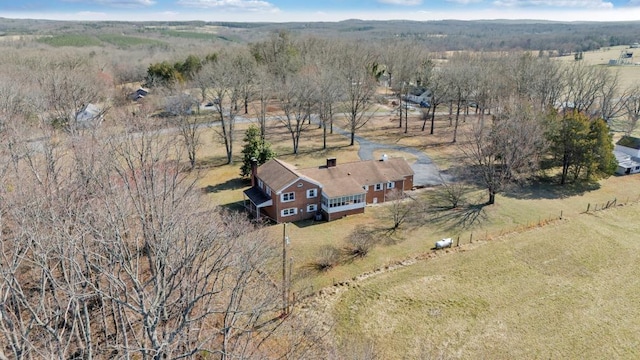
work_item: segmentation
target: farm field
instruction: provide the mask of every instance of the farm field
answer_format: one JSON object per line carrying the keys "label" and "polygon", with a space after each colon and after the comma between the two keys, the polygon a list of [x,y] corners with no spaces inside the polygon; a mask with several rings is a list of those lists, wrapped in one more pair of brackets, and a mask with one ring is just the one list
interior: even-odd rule
{"label": "farm field", "polygon": [[[618,74],[620,85],[624,88],[628,88],[636,85],[640,79],[640,49],[630,49],[629,46],[614,46],[612,47],[607,47],[599,50],[584,52],[582,61],[590,65],[607,66],[610,71]],[[633,52],[633,59],[628,59],[633,65],[615,66],[608,66],[609,61],[613,59],[618,59],[622,51],[628,51]],[[575,62],[574,55],[559,57],[560,61]]]}
{"label": "farm field", "polygon": [[640,243],[636,237],[637,224],[640,220],[639,203],[590,214],[582,214],[552,225],[482,243],[357,282],[339,294],[334,311],[336,322],[335,332],[339,343],[346,349],[355,342],[372,346],[381,357],[389,359],[413,358],[499,359],[548,358],[635,358],[639,357],[637,333],[640,329],[640,311],[637,305],[640,300],[640,270],[638,266]]}

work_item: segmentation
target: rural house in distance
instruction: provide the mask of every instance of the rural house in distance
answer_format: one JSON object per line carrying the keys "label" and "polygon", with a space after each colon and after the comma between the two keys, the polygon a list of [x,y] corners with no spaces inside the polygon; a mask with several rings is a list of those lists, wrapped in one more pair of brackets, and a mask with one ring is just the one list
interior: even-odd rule
{"label": "rural house in distance", "polygon": [[618,163],[616,173],[620,175],[640,173],[640,138],[628,136],[623,136],[616,144],[614,150],[614,154]]}
{"label": "rural house in distance", "polygon": [[364,213],[366,204],[383,203],[393,191],[406,191],[412,189],[414,172],[404,158],[388,158],[385,154],[381,159],[338,164],[336,158],[329,158],[323,166],[303,169],[299,169],[278,159],[272,159],[258,168],[255,164],[252,169],[252,187],[245,191],[245,206],[257,219],[265,217],[278,222],[290,222],[313,218],[331,221],[348,215]]}

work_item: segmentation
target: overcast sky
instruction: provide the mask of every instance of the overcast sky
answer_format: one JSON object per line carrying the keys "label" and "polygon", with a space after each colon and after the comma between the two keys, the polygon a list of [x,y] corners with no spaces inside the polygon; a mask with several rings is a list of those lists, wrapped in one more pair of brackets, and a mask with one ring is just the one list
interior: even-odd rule
{"label": "overcast sky", "polygon": [[419,20],[464,19],[533,19],[575,21],[583,20],[604,21],[640,20],[640,0],[0,0],[0,17],[75,20],[140,20],[144,21],[165,20],[246,21],[268,21],[273,22],[296,21],[336,21],[348,19],[383,20],[396,19]]}

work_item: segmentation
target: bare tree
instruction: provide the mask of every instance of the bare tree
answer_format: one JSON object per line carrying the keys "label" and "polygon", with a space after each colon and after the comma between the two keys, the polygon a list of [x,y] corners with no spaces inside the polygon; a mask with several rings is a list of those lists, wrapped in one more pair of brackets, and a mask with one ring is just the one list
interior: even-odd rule
{"label": "bare tree", "polygon": [[[551,107],[555,107],[559,101],[565,85],[561,64],[552,60],[547,57],[535,57],[530,53],[526,53],[519,55],[509,56],[506,60],[502,58],[497,59],[501,65],[497,70],[501,69],[506,76],[496,78],[505,78],[504,89],[501,93],[510,92],[521,98],[530,100],[539,111],[546,111]],[[506,73],[504,70],[504,64],[508,65]]]}
{"label": "bare tree", "polygon": [[288,76],[297,72],[301,65],[300,52],[295,43],[290,33],[284,30],[280,30],[271,34],[270,38],[266,41],[255,43],[250,45],[250,51],[256,60],[258,64],[266,66],[269,73],[273,75],[274,79],[281,83],[285,83]]}
{"label": "bare tree", "polygon": [[407,132],[408,127],[407,123],[409,103],[409,96],[414,89],[420,89],[417,84],[421,68],[424,62],[424,55],[420,47],[413,43],[407,42],[398,43],[394,41],[390,46],[385,49],[385,63],[389,77],[390,84],[392,89],[398,98],[399,108],[399,128],[401,128],[403,123],[403,117],[404,115],[405,133]]}
{"label": "bare tree", "polygon": [[490,123],[484,122],[477,122],[463,144],[459,148],[468,162],[472,177],[476,177],[483,186],[488,190],[489,196],[488,204],[492,204],[496,201],[494,196],[510,184],[525,181],[529,178],[539,165],[539,160],[545,145],[543,128],[538,113],[534,111],[527,102],[512,99],[510,102],[500,106],[501,111],[495,115]]}
{"label": "bare tree", "polygon": [[238,76],[237,82],[238,80],[240,91],[240,96],[243,102],[244,114],[248,114],[249,104],[256,91],[257,64],[255,60],[247,50],[243,49],[238,51],[234,60],[234,66],[235,70],[234,74]]}
{"label": "bare tree", "polygon": [[460,116],[463,105],[471,94],[473,87],[473,80],[475,80],[475,74],[476,68],[468,55],[460,55],[456,57],[452,58],[450,63],[447,67],[443,69],[443,76],[447,79],[450,105],[450,110],[455,103],[455,118],[452,143],[457,142],[457,133],[459,125]]}
{"label": "bare tree", "polygon": [[[439,105],[445,102],[449,98],[447,82],[445,75],[440,69],[435,69],[430,72],[428,78],[424,79],[423,81],[431,93],[431,98],[429,111],[430,113],[430,135],[434,134],[436,112]],[[427,120],[429,119],[428,114],[423,117],[423,122],[422,131],[425,130]]]}
{"label": "bare tree", "polygon": [[375,62],[375,56],[367,49],[358,45],[348,44],[350,45],[343,44],[343,56],[340,61],[340,65],[342,89],[344,96],[342,105],[346,116],[347,127],[350,133],[350,145],[354,145],[356,131],[363,127],[372,118],[372,113],[369,112],[372,107],[371,98],[374,95],[376,87],[375,79],[368,67]]}
{"label": "bare tree", "polygon": [[568,111],[574,110],[578,112],[582,112],[591,116],[597,114],[596,106],[602,89],[607,89],[611,74],[608,69],[589,66],[581,62],[575,62],[570,65],[566,66],[563,73],[565,87],[561,96],[561,108]]}
{"label": "bare tree", "polygon": [[102,117],[106,111],[106,106],[96,107],[90,115],[84,114],[84,112],[90,104],[97,105],[107,98],[110,92],[109,87],[96,76],[98,71],[82,58],[63,58],[56,62],[34,65],[33,74],[34,79],[40,92],[32,94],[30,103],[34,106],[34,113],[40,114],[49,123],[74,133],[81,130]]}
{"label": "bare tree", "polygon": [[340,97],[339,79],[332,66],[327,64],[325,65],[320,65],[319,73],[315,78],[317,89],[316,93],[317,98],[316,102],[319,121],[319,126],[323,127],[323,149],[327,149],[327,127],[332,134],[335,109]]}
{"label": "bare tree", "polygon": [[398,189],[394,189],[386,195],[386,202],[389,202],[388,209],[393,221],[392,231],[396,231],[401,226],[416,209],[417,202],[413,198],[406,196],[404,192]]}
{"label": "bare tree", "polygon": [[637,128],[640,117],[640,86],[634,86],[626,91],[622,98],[622,102],[624,118],[624,126],[623,130],[626,136],[630,136]]}
{"label": "bare tree", "polygon": [[260,131],[261,141],[265,141],[267,125],[267,119],[268,105],[272,97],[273,85],[273,77],[267,73],[265,66],[257,67],[256,74],[256,78],[254,79],[255,85],[254,89],[257,102],[256,117]]}
{"label": "bare tree", "polygon": [[290,78],[282,87],[280,94],[280,102],[283,114],[279,119],[289,132],[291,136],[294,154],[298,154],[301,133],[310,126],[308,121],[312,115],[312,111],[315,107],[315,103],[317,99],[315,87],[310,76],[305,74],[299,74]]}
{"label": "bare tree", "polygon": [[[279,288],[270,278],[269,266],[276,254],[264,234],[240,214],[226,214],[205,205],[195,184],[197,178],[179,171],[184,149],[173,137],[145,127],[146,119],[126,119],[138,124],[136,132],[107,137],[94,133],[79,142],[76,136],[58,138],[56,146],[19,141],[10,150],[11,172],[6,179],[13,185],[10,193],[0,189],[2,222],[0,288],[0,337],[13,358],[128,357],[136,354],[142,358],[179,358],[192,357],[203,351],[225,358],[261,357],[268,340],[287,318],[280,317]],[[86,171],[82,176],[77,171],[77,163],[85,163]],[[91,152],[95,157],[82,156]],[[72,148],[70,141],[78,141]]]}
{"label": "bare tree", "polygon": [[227,164],[233,163],[233,147],[235,139],[235,128],[238,112],[238,106],[242,96],[242,81],[244,80],[239,73],[243,70],[236,66],[238,62],[238,55],[233,53],[224,53],[219,56],[217,61],[206,65],[201,71],[208,76],[210,87],[209,96],[209,100],[212,104],[220,120],[219,134],[225,146]]}
{"label": "bare tree", "polygon": [[183,146],[186,151],[190,170],[195,169],[196,163],[197,152],[201,145],[199,123],[198,117],[191,113],[191,109],[195,106],[199,107],[199,105],[192,97],[185,94],[184,96],[179,96],[176,101],[178,102],[177,106],[179,110],[175,112],[173,116],[170,117],[169,123],[176,128],[180,139]]}

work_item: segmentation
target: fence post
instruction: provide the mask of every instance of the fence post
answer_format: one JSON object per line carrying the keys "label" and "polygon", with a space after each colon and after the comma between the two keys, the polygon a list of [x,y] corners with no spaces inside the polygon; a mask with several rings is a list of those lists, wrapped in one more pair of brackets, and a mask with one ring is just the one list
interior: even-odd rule
{"label": "fence post", "polygon": [[563,216],[563,212],[561,209],[560,216],[560,220],[562,220]]}
{"label": "fence post", "polygon": [[470,236],[470,243],[474,242],[473,241],[473,233],[471,233]]}
{"label": "fence post", "polygon": [[590,204],[589,202],[587,208],[586,212],[588,213],[590,209]]}

